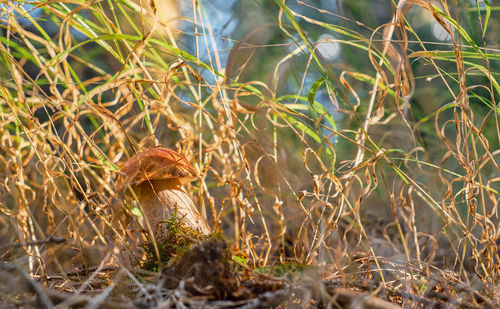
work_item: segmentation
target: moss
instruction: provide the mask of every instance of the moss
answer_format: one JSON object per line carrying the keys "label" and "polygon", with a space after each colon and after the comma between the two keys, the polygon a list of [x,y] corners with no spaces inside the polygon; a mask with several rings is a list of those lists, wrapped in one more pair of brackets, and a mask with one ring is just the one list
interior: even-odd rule
{"label": "moss", "polygon": [[275,276],[279,277],[284,275],[298,272],[303,270],[306,265],[302,263],[294,262],[289,262],[285,263],[282,263],[277,265],[273,268]]}
{"label": "moss", "polygon": [[207,237],[182,223],[182,218],[179,217],[177,213],[177,209],[175,209],[171,218],[159,224],[165,225],[166,234],[163,238],[156,240],[160,257],[159,261],[156,255],[153,243],[151,242],[146,242],[142,244],[144,250],[146,255],[144,260],[142,263],[141,268],[152,271],[156,271],[164,266],[166,266],[173,257],[181,255],[188,251],[191,246]]}
{"label": "moss", "polygon": [[301,271],[305,269],[308,265],[302,263],[291,261],[289,262],[275,264],[274,266],[267,266],[256,269],[256,272],[261,273],[267,274],[271,274],[276,277],[281,277],[286,275],[290,275]]}

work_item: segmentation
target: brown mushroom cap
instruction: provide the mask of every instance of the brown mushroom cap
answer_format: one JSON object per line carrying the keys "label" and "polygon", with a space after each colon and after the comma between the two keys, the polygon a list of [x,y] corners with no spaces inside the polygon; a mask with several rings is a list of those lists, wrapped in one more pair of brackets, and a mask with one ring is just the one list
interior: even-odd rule
{"label": "brown mushroom cap", "polygon": [[129,185],[138,185],[143,182],[149,180],[177,179],[181,184],[185,184],[193,180],[197,177],[195,172],[185,157],[177,152],[167,148],[153,148],[141,152],[129,159],[123,166],[120,174],[117,180],[116,188],[117,192],[122,190]]}

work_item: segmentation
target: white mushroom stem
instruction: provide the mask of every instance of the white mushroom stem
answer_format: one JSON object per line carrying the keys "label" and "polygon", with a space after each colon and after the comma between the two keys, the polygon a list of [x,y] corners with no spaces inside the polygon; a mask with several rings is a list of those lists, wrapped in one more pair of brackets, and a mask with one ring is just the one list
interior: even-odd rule
{"label": "white mushroom stem", "polygon": [[177,217],[181,219],[181,223],[201,233],[206,235],[210,233],[210,229],[207,222],[198,211],[192,199],[177,179],[169,179],[165,180],[155,180],[145,181],[134,188],[141,206],[154,234],[157,239],[163,239],[165,231],[162,221],[171,219],[177,206]]}

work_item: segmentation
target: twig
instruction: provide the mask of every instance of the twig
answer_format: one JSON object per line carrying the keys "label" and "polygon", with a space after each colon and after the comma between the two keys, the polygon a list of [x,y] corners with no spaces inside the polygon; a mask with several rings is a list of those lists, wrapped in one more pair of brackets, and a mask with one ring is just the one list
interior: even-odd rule
{"label": "twig", "polygon": [[[82,295],[74,295],[58,292],[52,290],[48,290],[48,295],[52,301],[56,303],[56,304],[63,303],[68,307],[75,308],[79,307],[83,307],[93,302],[94,296]],[[121,309],[136,308],[132,303],[118,302],[108,301],[104,301],[99,303],[99,308],[106,309]]]}
{"label": "twig", "polygon": [[14,243],[0,246],[0,250],[1,249],[31,246],[37,246],[45,244],[56,244],[65,243],[67,239],[64,237],[50,236],[49,238],[41,240],[33,241],[34,242],[20,243]]}
{"label": "twig", "polygon": [[[66,276],[86,276],[90,274],[96,272],[94,271],[98,270],[98,267],[92,267],[88,269],[84,269],[68,272],[67,271]],[[109,265],[111,266],[106,266],[102,267],[99,271],[111,271],[119,269],[119,267],[117,266],[113,266]]]}

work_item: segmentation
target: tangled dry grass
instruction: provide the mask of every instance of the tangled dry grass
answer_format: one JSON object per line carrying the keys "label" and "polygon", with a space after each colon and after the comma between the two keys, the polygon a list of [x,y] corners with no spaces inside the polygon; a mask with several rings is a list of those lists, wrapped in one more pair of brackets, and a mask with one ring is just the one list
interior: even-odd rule
{"label": "tangled dry grass", "polygon": [[[499,227],[498,209],[500,170],[498,163],[500,132],[498,121],[500,87],[497,81],[499,62],[498,31],[498,10],[491,3],[469,7],[458,3],[401,0],[392,4],[392,19],[374,28],[315,6],[314,1],[271,1],[274,21],[247,32],[224,54],[217,46],[217,38],[202,1],[189,2],[190,16],[174,20],[170,28],[161,20],[135,17],[157,15],[153,0],[146,11],[139,1],[34,1],[31,8],[12,0],[0,5],[0,232],[0,303],[2,307],[190,307],[320,307],[387,308],[395,305],[418,306],[496,307],[499,303]],[[186,156],[201,177],[187,188],[214,230],[231,239],[197,243],[159,272],[141,269],[147,232],[141,228],[138,202],[114,190],[121,163],[141,149],[160,145],[172,148]],[[424,21],[440,27],[448,39],[445,43],[424,41],[418,24]],[[358,67],[347,60],[340,64],[327,60],[324,43],[340,44],[345,57],[357,57]],[[317,42],[310,29],[336,35]],[[472,14],[478,16],[472,26],[462,19]],[[279,55],[264,63],[266,53]],[[42,11],[42,17],[34,17],[35,8]],[[301,265],[292,271],[283,265]]]}

